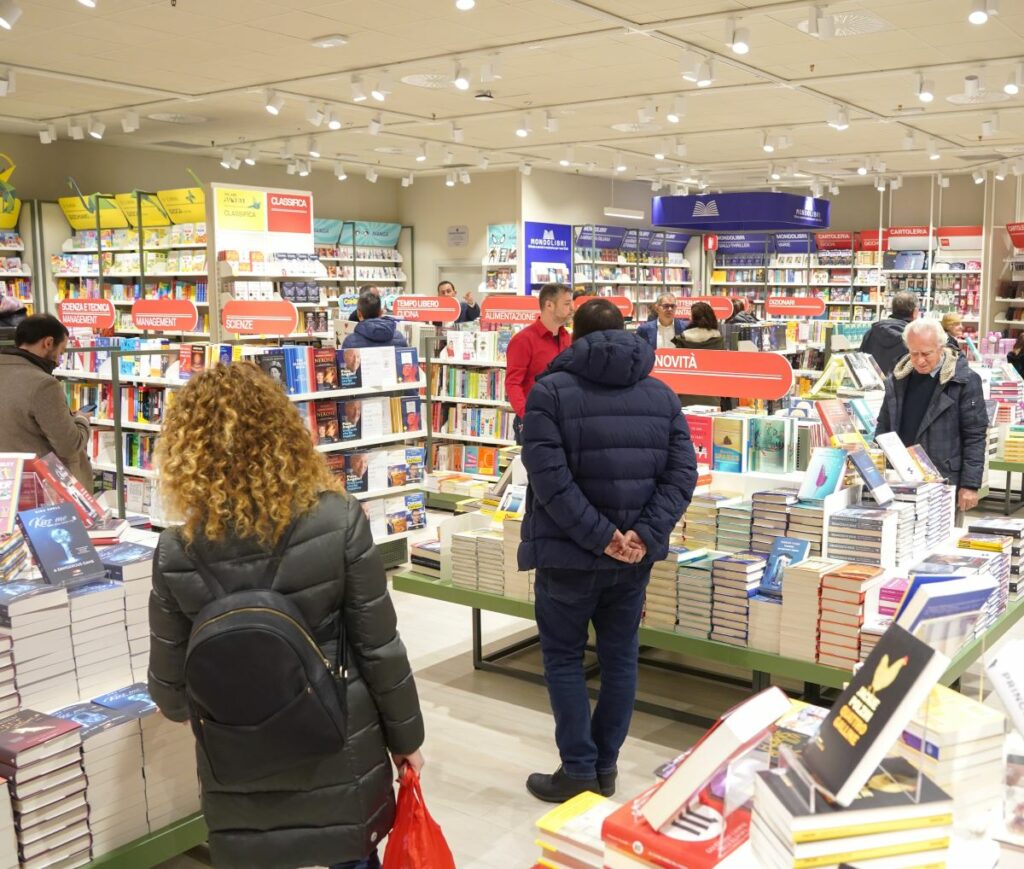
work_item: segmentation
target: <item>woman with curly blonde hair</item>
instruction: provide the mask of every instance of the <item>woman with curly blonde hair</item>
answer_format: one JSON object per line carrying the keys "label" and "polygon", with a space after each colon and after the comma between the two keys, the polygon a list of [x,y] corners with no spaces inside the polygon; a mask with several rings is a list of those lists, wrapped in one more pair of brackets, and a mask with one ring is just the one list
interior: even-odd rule
{"label": "woman with curly blonde hair", "polygon": [[[389,832],[395,815],[391,765],[422,767],[423,724],[414,682],[387,589],[385,573],[360,504],[339,490],[292,403],[277,384],[250,362],[211,367],[179,390],[165,420],[157,451],[161,492],[169,509],[183,517],[183,526],[162,532],[154,560],[153,590],[150,601],[151,649],[149,680],[151,695],[165,716],[179,722],[190,718],[185,689],[185,654],[196,616],[214,597],[200,570],[210,573],[227,594],[247,589],[270,588],[298,608],[325,661],[343,658],[349,666],[338,694],[346,699],[347,738],[341,751],[244,784],[220,782],[212,771],[219,765],[209,742],[196,746],[213,865],[256,868],[328,865],[335,869],[377,869],[377,845]],[[261,690],[258,666],[249,681],[231,670],[227,692],[239,699],[240,720]],[[232,719],[231,726],[262,723]],[[336,655],[338,641],[344,643],[344,655]]]}

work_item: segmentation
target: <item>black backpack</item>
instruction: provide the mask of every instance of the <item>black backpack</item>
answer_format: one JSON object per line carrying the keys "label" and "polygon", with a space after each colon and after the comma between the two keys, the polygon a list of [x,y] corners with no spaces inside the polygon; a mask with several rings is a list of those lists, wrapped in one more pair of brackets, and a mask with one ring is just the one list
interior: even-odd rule
{"label": "black backpack", "polygon": [[[190,552],[198,572],[214,599],[197,614],[186,651],[184,675],[191,725],[215,778],[224,785],[245,784],[340,751],[346,739],[344,641],[341,612],[326,627],[327,638],[317,638],[296,606],[283,595],[271,589],[295,526],[293,522],[276,546],[259,587],[227,593],[197,551]],[[338,650],[333,665],[323,654],[318,642],[336,638]]]}

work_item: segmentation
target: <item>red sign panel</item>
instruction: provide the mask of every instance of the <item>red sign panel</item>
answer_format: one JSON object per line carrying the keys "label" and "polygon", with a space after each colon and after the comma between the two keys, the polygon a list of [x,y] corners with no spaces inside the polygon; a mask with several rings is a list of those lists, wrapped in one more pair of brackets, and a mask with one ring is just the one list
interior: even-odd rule
{"label": "red sign panel", "polygon": [[195,304],[189,300],[164,298],[166,299],[141,299],[136,301],[131,308],[131,316],[135,328],[146,331],[158,331],[179,333],[195,331],[198,321],[198,312]]}
{"label": "red sign panel", "polygon": [[794,383],[793,369],[784,356],[770,352],[745,352],[710,350],[660,349],[656,351],[655,366],[651,375],[667,384],[675,393],[720,397],[753,398],[769,400],[779,399],[788,394]]}
{"label": "red sign panel", "polygon": [[676,316],[685,319],[690,317],[692,305],[698,302],[704,302],[710,305],[718,320],[726,320],[733,315],[733,306],[729,298],[722,296],[706,296],[688,297],[676,296],[677,305]]}
{"label": "red sign panel", "polygon": [[298,324],[298,311],[291,302],[282,300],[256,301],[228,300],[221,311],[221,322],[226,331],[239,334],[278,335],[289,335],[296,332]]}
{"label": "red sign panel", "polygon": [[893,226],[888,231],[889,238],[928,238],[929,234],[929,226]]}
{"label": "red sign panel", "polygon": [[619,310],[623,317],[631,317],[633,313],[633,303],[629,298],[622,296],[582,296],[574,300],[574,307],[577,311],[582,305],[594,300],[600,298],[612,303]]}
{"label": "red sign panel", "polygon": [[1007,223],[1006,227],[1012,242],[1015,248],[1024,248],[1024,223]]}
{"label": "red sign panel", "polygon": [[393,314],[396,318],[408,321],[423,322],[434,322],[451,323],[459,318],[461,311],[461,304],[456,297],[407,295],[397,297],[394,302],[393,309]]}
{"label": "red sign panel", "polygon": [[312,234],[312,196],[300,194],[268,192],[267,198],[268,231],[275,232]]}
{"label": "red sign panel", "polygon": [[815,234],[815,243],[818,250],[850,250],[853,246],[853,233],[849,232],[819,232]]}
{"label": "red sign panel", "polygon": [[889,235],[887,230],[865,230],[857,233],[857,250],[866,251],[879,251],[879,238],[881,235],[881,242],[884,247],[887,243]]}
{"label": "red sign panel", "polygon": [[718,248],[718,236],[714,234],[709,234],[704,236],[704,251],[716,251]]}
{"label": "red sign panel", "polygon": [[539,315],[539,303],[536,296],[515,296],[489,296],[482,301],[480,318],[482,322],[491,323],[533,323]]}
{"label": "red sign panel", "polygon": [[765,315],[772,316],[790,317],[797,316],[819,316],[825,312],[825,302],[823,298],[814,297],[769,296],[765,301]]}
{"label": "red sign panel", "polygon": [[58,303],[58,317],[68,328],[86,328],[99,331],[113,328],[115,321],[115,308],[111,301],[106,299],[67,299]]}

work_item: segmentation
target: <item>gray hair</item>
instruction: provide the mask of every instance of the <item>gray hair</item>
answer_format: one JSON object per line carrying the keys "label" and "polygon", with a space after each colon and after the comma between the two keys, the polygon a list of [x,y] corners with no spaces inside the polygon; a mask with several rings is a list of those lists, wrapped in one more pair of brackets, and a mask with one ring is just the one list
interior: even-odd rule
{"label": "gray hair", "polygon": [[657,305],[662,305],[666,300],[675,301],[675,296],[671,293],[663,293],[657,297]]}
{"label": "gray hair", "polygon": [[923,339],[931,339],[937,347],[943,346],[947,340],[947,335],[940,322],[932,317],[923,317],[910,322],[903,331],[903,340],[906,345],[910,337],[917,337]]}

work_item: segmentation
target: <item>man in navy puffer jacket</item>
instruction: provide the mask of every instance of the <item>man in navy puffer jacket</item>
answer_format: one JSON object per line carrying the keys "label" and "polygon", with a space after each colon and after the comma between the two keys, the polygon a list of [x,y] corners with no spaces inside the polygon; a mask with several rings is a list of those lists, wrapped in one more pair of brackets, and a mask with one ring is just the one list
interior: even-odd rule
{"label": "man in navy puffer jacket", "polygon": [[388,346],[401,347],[409,346],[403,334],[397,331],[397,321],[392,318],[381,316],[382,308],[379,294],[374,290],[364,290],[359,297],[356,311],[359,321],[353,332],[346,336],[342,344],[342,349],[357,349]]}
{"label": "man in navy puffer jacket", "polygon": [[[667,386],[649,376],[655,362],[655,349],[641,337],[624,331],[622,315],[608,300],[594,299],[575,312],[572,346],[560,354],[537,380],[527,400],[522,457],[530,479],[518,558],[520,570],[536,568],[535,608],[561,766],[553,775],[534,773],[526,786],[539,799],[559,803],[585,790],[614,794],[618,752],[628,732],[636,690],[639,625],[652,562],[666,558],[670,533],[689,504],[697,478],[696,457],[678,399]],[[590,623],[594,624],[601,675],[600,695],[592,716],[582,662]]]}

